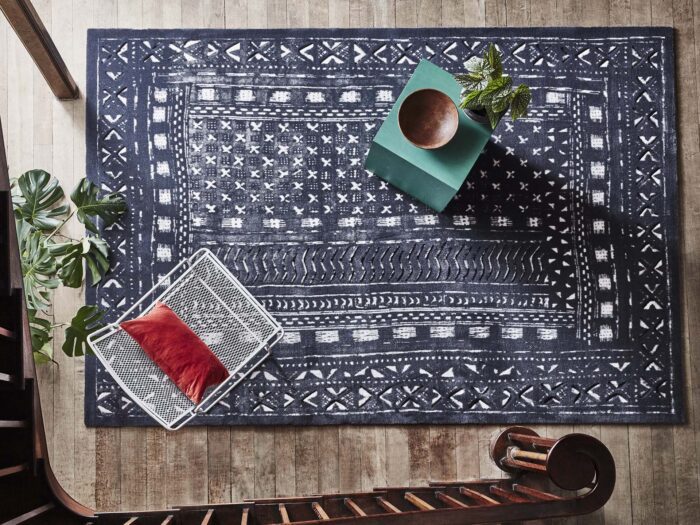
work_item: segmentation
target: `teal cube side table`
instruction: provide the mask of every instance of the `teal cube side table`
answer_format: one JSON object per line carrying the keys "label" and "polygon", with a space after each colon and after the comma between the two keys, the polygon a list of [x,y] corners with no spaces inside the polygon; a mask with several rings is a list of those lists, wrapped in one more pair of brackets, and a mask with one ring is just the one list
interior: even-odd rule
{"label": "teal cube side table", "polygon": [[400,131],[398,123],[398,113],[400,105],[407,96],[420,89],[431,88],[444,92],[458,105],[460,100],[461,88],[450,73],[427,61],[421,60],[387,117],[374,138],[365,161],[365,168],[405,192],[439,212],[447,206],[464,182],[491,135],[491,127],[487,124],[474,121],[459,109],[459,124],[455,137],[446,145],[436,150],[425,150],[411,144]]}

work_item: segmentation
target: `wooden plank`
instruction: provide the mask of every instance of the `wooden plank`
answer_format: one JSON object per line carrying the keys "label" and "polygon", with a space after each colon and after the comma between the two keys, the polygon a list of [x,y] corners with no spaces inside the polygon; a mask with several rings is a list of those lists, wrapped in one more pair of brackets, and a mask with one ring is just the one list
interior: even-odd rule
{"label": "wooden plank", "polygon": [[350,498],[344,498],[344,504],[351,512],[355,516],[361,517],[367,515],[365,511],[353,500]]}
{"label": "wooden plank", "polygon": [[467,27],[484,27],[486,24],[486,19],[485,0],[465,0],[465,6],[464,10],[465,20],[464,25]]}
{"label": "wooden plank", "polygon": [[381,496],[376,498],[376,501],[379,506],[389,513],[401,513],[401,510],[399,509],[391,503]]}
{"label": "wooden plank", "polygon": [[309,15],[309,19],[306,27],[318,27],[322,28],[331,27],[329,24],[329,4],[328,0],[304,0],[308,3],[307,8]]}
{"label": "wooden plank", "polygon": [[320,455],[326,456],[328,452],[319,448],[319,432],[317,427],[297,427],[295,431],[295,495],[308,495],[320,493],[319,484],[319,469],[322,468],[320,464]]}
{"label": "wooden plank", "polygon": [[201,525],[209,525],[213,523],[212,518],[214,514],[214,509],[208,509],[206,513],[201,522]]}
{"label": "wooden plank", "polygon": [[514,484],[512,489],[516,492],[527,495],[536,500],[543,501],[556,501],[563,499],[560,496],[533,488],[526,485],[518,484]]}
{"label": "wooden plank", "polygon": [[396,24],[395,19],[395,10],[393,0],[374,0],[371,5],[372,11],[373,27],[395,27]]}
{"label": "wooden plank", "polygon": [[610,0],[609,5],[609,23],[613,26],[621,26],[630,25],[631,15],[631,0]]}
{"label": "wooden plank", "polygon": [[244,28],[248,27],[247,4],[248,4],[247,0],[225,0],[225,24],[227,28]]}
{"label": "wooden plank", "polygon": [[[308,0],[286,0],[286,27],[293,28],[309,27],[310,23],[310,13]],[[321,18],[324,13],[314,13],[314,19],[318,14]],[[327,23],[327,14],[326,17],[326,21],[325,26]]]}
{"label": "wooden plank", "polygon": [[700,195],[696,178],[698,168],[700,107],[697,98],[700,87],[700,69],[697,64],[700,57],[700,43],[697,38],[700,33],[700,3],[692,2],[673,2],[674,12],[674,25],[678,27],[676,49],[686,49],[692,45],[694,53],[681,52],[676,55],[676,73],[679,101],[676,106],[678,112],[679,146],[679,165],[683,190],[680,194],[681,199],[683,242],[681,246],[682,268],[681,282],[684,289],[682,305],[685,349],[684,370],[688,425],[674,428],[674,441],[678,508],[677,517],[679,523],[695,523],[700,513],[698,509],[698,445],[700,437],[697,419],[700,412],[700,353],[698,349],[698,324],[693,313],[700,303],[697,292],[700,280],[697,270],[698,237],[697,233],[700,229],[698,206]]}
{"label": "wooden plank", "polygon": [[257,427],[254,435],[255,453],[254,498],[263,498],[274,497],[276,489],[275,448],[275,428]]}
{"label": "wooden plank", "polygon": [[500,503],[496,500],[477,491],[476,490],[464,487],[459,487],[459,493],[466,497],[474,500],[481,504],[488,505],[499,505]]}
{"label": "wooden plank", "polygon": [[653,455],[653,451],[651,435],[651,428],[642,426],[629,426],[629,448],[631,456],[630,465],[630,478],[632,505],[632,513],[633,523],[638,524],[654,523],[654,490],[653,475],[649,476],[651,470],[650,461]]}
{"label": "wooden plank", "polygon": [[95,471],[105,474],[96,477],[95,484],[95,498],[96,508],[103,512],[120,511],[120,478],[118,474],[120,466],[120,434],[119,429],[109,428],[97,428],[96,433],[95,462]]}
{"label": "wooden plank", "polygon": [[[147,508],[147,498],[148,494],[147,485],[148,478],[147,471],[147,453],[146,434],[143,428],[136,427],[123,427],[121,431],[120,447],[121,467],[119,471],[120,497],[120,510],[137,509]],[[167,477],[163,482],[168,482]]]}
{"label": "wooden plank", "polygon": [[341,492],[352,492],[361,490],[362,484],[362,453],[361,449],[362,431],[359,427],[342,426],[339,430],[339,448],[338,452],[339,478],[339,487]]}
{"label": "wooden plank", "polygon": [[631,497],[629,444],[628,430],[626,426],[601,426],[601,440],[609,449],[614,458],[616,470],[616,482],[615,489],[609,501],[603,509],[605,523],[632,523]]}
{"label": "wooden plank", "polygon": [[284,427],[275,427],[275,448],[274,452],[275,456],[275,494],[277,497],[292,496],[296,495],[295,454],[295,429],[289,425]]}
{"label": "wooden plank", "polygon": [[531,25],[530,10],[532,1],[526,0],[508,0],[506,3],[506,15],[507,25],[510,27],[526,27]]}
{"label": "wooden plank", "polygon": [[66,100],[78,98],[78,88],[68,68],[36,11],[30,0],[0,0],[0,7],[9,22],[31,56],[57,98]]}
{"label": "wooden plank", "polygon": [[319,519],[320,520],[330,520],[329,516],[323,508],[318,502],[312,502],[311,505],[313,511]]}
{"label": "wooden plank", "polygon": [[[76,488],[75,455],[81,444],[76,439],[76,427],[83,424],[76,412],[77,395],[75,382],[76,370],[76,360],[65,355],[61,348],[65,338],[64,330],[57,327],[54,331],[53,350],[57,365],[54,370],[54,400],[53,429],[54,441],[50,453],[51,464],[57,479],[68,493],[73,493]],[[67,194],[76,185],[83,172],[83,159],[75,158],[75,141],[84,139],[79,134],[82,127],[78,119],[78,106],[83,104],[66,104],[54,101],[52,138],[53,148],[52,169]],[[58,3],[52,3],[51,15],[53,35],[64,53],[64,57],[70,65],[76,58],[74,45],[74,23],[77,31],[79,23],[74,20],[72,9]],[[73,289],[59,288],[54,294],[54,304],[62,307],[54,309],[54,324],[68,323],[81,303],[80,297]],[[79,237],[85,230],[74,218],[63,228],[66,234],[73,237]],[[15,103],[24,104],[19,99]],[[27,115],[23,118],[33,118]]]}
{"label": "wooden plank", "polygon": [[38,517],[43,515],[54,508],[56,506],[52,503],[48,503],[7,521],[2,524],[5,525],[19,525],[27,522]]}
{"label": "wooden plank", "polygon": [[213,504],[230,502],[232,486],[231,473],[231,465],[233,453],[231,449],[231,429],[226,427],[208,427],[207,432],[208,484],[208,502]]}
{"label": "wooden plank", "polygon": [[247,427],[236,427],[231,430],[231,501],[242,501],[256,496],[256,463],[255,428]]}
{"label": "wooden plank", "polygon": [[456,467],[456,479],[469,479],[479,477],[479,460],[478,433],[476,427],[472,426],[460,426],[456,428],[455,445]]}
{"label": "wooden plank", "polygon": [[207,499],[207,439],[206,427],[186,427],[175,432],[167,433],[167,494],[168,506],[199,504],[205,503]]}
{"label": "wooden plank", "polygon": [[395,18],[397,27],[418,27],[417,0],[395,0]]}
{"label": "wooden plank", "polygon": [[409,456],[409,484],[413,486],[426,485],[430,480],[430,431],[428,426],[413,426],[409,428],[408,438]]}
{"label": "wooden plank", "polygon": [[361,444],[361,464],[362,468],[361,479],[361,486],[362,490],[369,491],[377,487],[382,487],[387,485],[386,472],[386,439],[384,427],[372,426],[367,426],[362,429]]}
{"label": "wooden plank", "polygon": [[335,426],[322,427],[318,431],[318,449],[320,453],[318,455],[318,480],[320,493],[331,493],[340,491],[340,472],[339,461],[340,457],[339,446],[339,427]]}
{"label": "wooden plank", "polygon": [[329,27],[336,27],[340,28],[345,27],[349,27],[349,20],[350,0],[329,0]]}
{"label": "wooden plank", "polygon": [[284,28],[288,27],[287,13],[286,6],[287,5],[286,0],[268,0],[267,9],[267,28]]}
{"label": "wooden plank", "polygon": [[412,504],[417,508],[422,511],[427,511],[434,510],[436,508],[426,502],[418,496],[411,492],[406,492],[404,495],[405,500]]}
{"label": "wooden plank", "polygon": [[167,430],[157,427],[145,429],[146,437],[146,507],[149,509],[161,509],[166,508],[168,503],[167,494],[168,485],[167,480]]}
{"label": "wooden plank", "polygon": [[386,469],[386,481],[388,486],[406,486],[410,484],[408,435],[409,431],[406,427],[392,426],[388,426],[385,431]]}
{"label": "wooden plank", "polygon": [[448,506],[454,508],[466,508],[469,506],[464,503],[458,500],[453,497],[448,495],[438,490],[435,494],[438,500],[444,503]]}
{"label": "wooden plank", "polygon": [[281,503],[278,507],[279,512],[282,523],[286,524],[291,523],[290,520],[285,504]]}
{"label": "wooden plank", "polygon": [[[73,414],[76,419],[74,426],[74,477],[71,495],[84,504],[94,505],[96,472],[94,466],[94,461],[96,442],[94,429],[89,429],[84,425],[85,417],[85,357],[72,358],[73,372]],[[75,82],[82,93],[86,91],[86,48],[87,28],[95,26],[93,19],[96,13],[96,5],[90,0],[75,0],[72,7],[82,15],[74,18],[72,25],[72,40],[70,51],[66,53],[66,59],[74,73]],[[73,118],[73,164],[74,168],[73,183],[65,186],[66,194],[70,192],[76,183],[85,176],[85,159],[86,155],[85,134],[85,124],[86,118],[85,103],[71,103],[74,107]],[[64,322],[66,318],[72,317],[85,302],[83,294],[77,290],[69,290],[66,295],[71,299],[64,302],[57,302],[55,322]],[[73,222],[70,232],[75,233],[76,229],[83,236],[86,228]],[[111,12],[106,10],[102,23],[108,23]],[[60,310],[65,310],[68,316],[62,319]],[[55,435],[56,439],[61,440],[60,435]],[[55,102],[60,105],[65,103]]]}
{"label": "wooden plank", "polygon": [[463,25],[465,20],[465,4],[464,0],[442,0],[441,5],[441,27],[459,27]]}
{"label": "wooden plank", "polygon": [[456,427],[452,426],[432,426],[430,429],[430,480],[443,479],[457,479],[456,439]]}
{"label": "wooden plank", "polygon": [[421,27],[440,27],[442,19],[442,3],[431,0],[417,0],[416,6],[418,26]]}
{"label": "wooden plank", "polygon": [[349,18],[351,27],[372,27],[373,25],[371,2],[368,0],[353,0],[350,4]]}
{"label": "wooden plank", "polygon": [[263,0],[261,1],[247,1],[247,27],[252,28],[266,28],[268,23],[267,18],[267,5],[275,0]]}

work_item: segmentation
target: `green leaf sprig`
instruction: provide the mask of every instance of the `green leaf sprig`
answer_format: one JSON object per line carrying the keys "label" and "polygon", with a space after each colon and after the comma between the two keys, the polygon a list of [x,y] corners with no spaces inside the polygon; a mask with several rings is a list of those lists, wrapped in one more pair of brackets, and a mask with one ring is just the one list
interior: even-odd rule
{"label": "green leaf sprig", "polygon": [[[99,235],[98,218],[104,226],[111,226],[128,209],[120,193],[100,194],[98,187],[86,179],[81,180],[70,195],[73,207],[65,202],[65,195],[57,179],[42,170],[30,170],[14,180],[12,186],[13,209],[16,221],[32,345],[36,363],[53,362],[51,343],[55,326],[45,317],[50,315],[54,290],[61,285],[78,288],[82,286],[89,272],[93,287],[109,272],[109,245]],[[100,321],[104,314],[96,306],[86,306],[79,309],[66,329],[66,337],[61,349],[69,356],[83,355],[89,352],[87,337],[95,330],[101,327]],[[62,229],[74,215],[92,235],[73,240],[62,233]]]}
{"label": "green leaf sprig", "polygon": [[467,72],[454,76],[463,89],[460,108],[485,113],[493,130],[504,114],[510,109],[512,119],[516,120],[526,115],[531,98],[531,92],[527,85],[521,84],[514,88],[512,78],[504,73],[501,53],[492,42],[485,52],[483,58],[473,57],[466,64]]}

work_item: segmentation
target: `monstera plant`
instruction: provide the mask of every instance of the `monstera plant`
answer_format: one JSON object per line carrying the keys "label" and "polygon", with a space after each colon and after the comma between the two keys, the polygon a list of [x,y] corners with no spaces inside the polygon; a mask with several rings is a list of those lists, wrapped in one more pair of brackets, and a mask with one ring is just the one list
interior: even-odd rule
{"label": "monstera plant", "polygon": [[[119,193],[100,194],[97,186],[83,178],[70,195],[72,205],[66,202],[65,194],[57,179],[42,170],[31,170],[12,181],[12,199],[17,228],[33,352],[37,362],[53,361],[51,344],[53,329],[59,327],[45,317],[50,313],[54,291],[61,285],[79,289],[90,274],[90,285],[97,285],[109,270],[109,245],[99,236],[98,217],[104,226],[111,226],[126,209],[126,203]],[[87,340],[88,335],[102,326],[100,322],[105,313],[94,306],[84,306],[78,309],[65,331],[65,341],[61,349],[69,356],[83,355],[88,351]],[[63,228],[74,215],[92,235],[76,239],[68,236]]]}

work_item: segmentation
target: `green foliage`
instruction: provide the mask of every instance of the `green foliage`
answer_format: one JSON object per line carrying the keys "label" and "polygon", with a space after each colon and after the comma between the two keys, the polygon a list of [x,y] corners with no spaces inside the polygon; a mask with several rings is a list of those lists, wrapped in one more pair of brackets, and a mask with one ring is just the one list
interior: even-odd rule
{"label": "green foliage", "polygon": [[104,226],[109,226],[115,222],[127,209],[124,199],[117,193],[110,193],[100,197],[97,186],[86,179],[82,179],[71,194],[71,199],[76,206],[76,214],[79,221],[84,224],[87,229],[95,234],[100,233],[94,221],[95,217],[99,217],[103,220]]}
{"label": "green foliage", "polygon": [[18,228],[18,234],[20,249],[20,258],[23,275],[23,281],[28,308],[39,310],[46,310],[50,307],[51,291],[59,286],[60,281],[55,278],[58,266],[56,261],[49,251],[45,237],[41,231],[34,230],[27,222],[21,221]]}
{"label": "green foliage", "polygon": [[53,245],[48,249],[53,256],[63,256],[58,272],[58,276],[64,285],[73,288],[78,288],[82,285],[84,278],[84,262],[90,272],[91,278],[91,285],[96,285],[109,270],[109,246],[104,240],[98,237],[86,237],[79,241],[72,241]]}
{"label": "green foliage", "polygon": [[65,341],[62,347],[63,352],[67,355],[71,357],[84,355],[90,352],[89,346],[87,344],[87,338],[90,334],[104,326],[100,322],[106,312],[100,310],[95,306],[87,305],[80,308],[72,320],[65,332]]}
{"label": "green foliage", "polygon": [[51,323],[48,319],[38,317],[38,312],[32,309],[28,309],[28,316],[32,346],[36,363],[45,363],[53,361],[52,354],[52,346],[49,344],[52,338],[52,331],[53,327]]}
{"label": "green foliage", "polygon": [[512,119],[515,120],[526,115],[528,106],[531,100],[530,89],[525,84],[521,84],[514,89],[511,76],[504,75],[501,53],[494,44],[489,44],[483,58],[473,57],[466,62],[467,72],[454,76],[463,89],[461,103],[461,108],[483,113],[488,117],[491,127],[495,128],[503,115],[510,109]]}
{"label": "green foliage", "polygon": [[[97,218],[105,225],[112,225],[126,210],[126,204],[121,195],[114,193],[100,196],[97,187],[85,179],[81,180],[71,194],[75,209],[65,203],[65,195],[57,180],[43,170],[31,170],[22,175],[12,183],[13,210],[15,214],[33,350],[36,363],[53,362],[51,342],[54,327],[49,320],[41,316],[51,314],[53,291],[61,285],[76,288],[81,287],[89,272],[93,287],[109,272],[109,245],[98,235]],[[86,341],[89,334],[101,326],[99,322],[104,314],[97,307],[90,306],[79,309],[67,329],[63,351],[69,356],[84,355],[88,349]],[[93,235],[75,240],[62,234],[62,229],[74,214]]]}
{"label": "green foliage", "polygon": [[17,219],[25,221],[35,228],[42,231],[49,231],[57,228],[69,210],[68,206],[64,204],[59,204],[64,198],[64,193],[57,180],[53,178],[46,172],[42,170],[31,170],[20,177],[13,189],[14,212]]}

